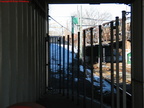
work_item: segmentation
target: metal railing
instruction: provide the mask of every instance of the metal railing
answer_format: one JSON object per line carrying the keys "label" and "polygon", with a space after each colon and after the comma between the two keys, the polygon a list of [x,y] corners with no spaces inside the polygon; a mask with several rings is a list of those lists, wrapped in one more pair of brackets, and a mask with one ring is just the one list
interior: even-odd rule
{"label": "metal railing", "polygon": [[[93,108],[96,106],[101,108],[105,108],[109,107],[114,108],[131,108],[131,93],[127,91],[127,85],[129,89],[131,85],[131,80],[127,82],[127,76],[131,76],[131,72],[127,73],[126,52],[126,13],[124,10],[122,13],[122,19],[116,18],[115,20],[108,23],[111,26],[107,26],[110,33],[105,37],[104,34],[105,26],[101,25],[89,28],[83,30],[82,37],[79,31],[76,37],[73,33],[71,35],[60,37],[53,37],[49,36],[48,41],[48,56],[48,70],[49,68],[48,74],[49,88],[53,88],[53,91],[57,91],[63,95],[65,95],[73,101],[77,102],[78,105],[82,104],[83,108],[86,108],[88,100],[90,100],[90,107]],[[83,52],[82,58],[80,58],[80,52]],[[82,49],[79,47],[82,43]],[[94,33],[98,31],[98,34]],[[129,67],[129,71],[132,69]],[[99,36],[95,36],[95,34],[98,35]],[[121,20],[121,24],[119,24],[120,22]],[[131,51],[131,49],[128,50]]]}

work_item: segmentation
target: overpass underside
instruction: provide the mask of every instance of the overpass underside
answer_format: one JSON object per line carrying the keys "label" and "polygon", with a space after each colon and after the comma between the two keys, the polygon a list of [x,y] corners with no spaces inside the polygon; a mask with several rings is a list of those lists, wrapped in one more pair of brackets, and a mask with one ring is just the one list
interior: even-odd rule
{"label": "overpass underside", "polygon": [[[47,13],[47,8],[48,10],[47,3],[75,3],[75,1],[68,2],[64,0],[62,2],[49,0],[50,1],[42,1],[34,0],[29,3],[0,3],[0,108],[4,108],[15,103],[22,102],[34,102],[40,98],[46,93],[47,81],[49,80],[46,72],[46,55],[45,50],[46,52],[45,38],[48,32]],[[143,64],[144,58],[144,33],[143,31],[144,25],[143,21],[144,17],[144,6],[143,8],[144,0],[135,0],[129,1],[132,6],[132,24],[131,28],[132,32],[132,73],[132,108],[144,108],[144,92],[143,88],[144,84],[144,68]],[[91,3],[113,3],[117,2],[121,3],[126,2],[123,0],[99,0]],[[81,0],[79,3],[88,3],[90,2]]]}

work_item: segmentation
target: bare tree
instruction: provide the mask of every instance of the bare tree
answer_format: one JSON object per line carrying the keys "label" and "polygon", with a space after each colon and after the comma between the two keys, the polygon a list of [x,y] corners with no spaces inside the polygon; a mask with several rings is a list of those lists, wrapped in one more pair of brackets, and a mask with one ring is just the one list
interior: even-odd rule
{"label": "bare tree", "polygon": [[[86,8],[82,10],[82,24],[85,25],[93,26],[94,25],[98,25],[102,24],[102,23],[107,21],[111,19],[112,17],[111,13],[105,11],[103,12],[104,11],[99,11],[99,10],[93,7],[89,7],[91,8]],[[75,11],[75,14],[74,12],[72,16],[75,16],[79,17],[78,13],[80,13],[78,10],[77,14]]]}
{"label": "bare tree", "polygon": [[109,18],[110,20],[112,15],[110,13],[106,12],[102,12],[92,7],[88,9],[85,9],[84,13],[83,11],[83,24],[96,25],[102,24],[103,22],[108,20]]}

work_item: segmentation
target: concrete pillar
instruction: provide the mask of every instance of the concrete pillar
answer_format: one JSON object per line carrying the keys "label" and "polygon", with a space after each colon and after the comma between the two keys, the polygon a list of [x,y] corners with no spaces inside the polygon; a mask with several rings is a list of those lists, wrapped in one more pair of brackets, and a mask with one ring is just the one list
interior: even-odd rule
{"label": "concrete pillar", "polygon": [[144,1],[142,0],[135,0],[132,4],[132,39],[131,37],[132,41],[132,98],[133,108],[144,108]]}

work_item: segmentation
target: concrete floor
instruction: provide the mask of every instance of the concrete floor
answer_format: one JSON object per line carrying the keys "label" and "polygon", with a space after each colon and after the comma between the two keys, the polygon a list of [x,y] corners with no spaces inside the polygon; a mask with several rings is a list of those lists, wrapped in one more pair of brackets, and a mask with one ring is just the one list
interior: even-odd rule
{"label": "concrete floor", "polygon": [[46,107],[47,108],[82,108],[82,106],[76,104],[76,102],[72,101],[73,100],[66,98],[68,97],[61,95],[63,94],[56,93],[50,94],[52,93],[47,93],[45,96],[38,101],[36,102]]}
{"label": "concrete floor", "polygon": [[[69,99],[66,95],[64,97],[63,95],[58,93],[58,91],[54,92],[56,91],[50,92],[48,90],[47,94],[46,94],[39,100],[36,102],[39,104],[46,107],[47,108],[90,108],[92,104],[93,106],[93,108],[100,108],[100,103],[97,101],[96,100],[91,103],[91,99],[87,97],[86,98],[85,102],[84,104],[83,96],[80,96],[79,99],[79,105],[77,104],[78,100],[77,102],[77,96],[74,96],[74,101],[72,101],[71,95],[69,95]],[[103,108],[110,108],[110,106],[108,106],[104,104],[103,103]]]}

